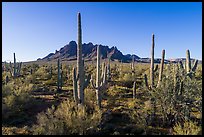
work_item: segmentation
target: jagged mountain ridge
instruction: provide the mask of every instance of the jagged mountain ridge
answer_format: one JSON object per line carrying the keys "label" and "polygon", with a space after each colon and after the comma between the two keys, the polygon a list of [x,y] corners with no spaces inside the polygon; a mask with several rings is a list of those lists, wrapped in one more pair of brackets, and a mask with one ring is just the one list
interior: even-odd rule
{"label": "jagged mountain ridge", "polygon": [[[132,56],[131,54],[123,55],[123,53],[117,49],[118,48],[114,46],[110,48],[108,47],[110,46],[106,46],[99,44],[101,47],[101,58],[103,59],[107,59],[105,58],[110,57],[112,61],[120,61],[128,63],[126,62],[131,62],[134,55],[134,60],[137,62],[149,63],[150,62],[150,58],[142,58],[134,54]],[[76,60],[77,48],[77,44],[75,41],[71,41],[63,47],[58,51],[56,49],[55,53],[51,53],[41,59],[42,58],[36,59],[38,60],[47,61],[51,61],[56,60],[59,58],[67,61]],[[85,44],[87,43],[82,44],[82,54],[83,58],[87,61],[96,59],[97,51],[97,43],[95,46],[93,43],[89,42],[90,43]],[[185,58],[177,58],[175,59],[165,59],[164,62],[167,63],[171,62],[175,63],[181,61],[185,61]],[[154,61],[156,63],[160,63],[161,58],[155,58]],[[199,64],[203,62],[199,60]],[[193,59],[191,58],[191,60],[195,60]]]}
{"label": "jagged mountain ridge", "polygon": [[[69,44],[68,44],[63,47],[58,51],[56,49],[55,53],[51,53],[46,56],[43,58],[38,60],[50,61],[55,60],[59,58],[63,60],[63,59],[70,60],[76,60],[77,48],[77,43],[74,41],[70,41]],[[135,60],[140,59],[140,57],[136,55],[132,54],[134,55],[126,54],[128,55],[123,55],[123,53],[117,49],[118,48],[114,46],[110,48],[107,46],[100,45],[101,47],[101,58],[104,59],[108,57],[115,61],[115,60],[124,62],[128,62],[132,61],[132,57],[133,55]],[[97,51],[97,43],[95,46],[93,43],[89,42],[88,44],[84,43],[83,45],[82,43],[82,55],[85,60],[91,60],[96,59]]]}

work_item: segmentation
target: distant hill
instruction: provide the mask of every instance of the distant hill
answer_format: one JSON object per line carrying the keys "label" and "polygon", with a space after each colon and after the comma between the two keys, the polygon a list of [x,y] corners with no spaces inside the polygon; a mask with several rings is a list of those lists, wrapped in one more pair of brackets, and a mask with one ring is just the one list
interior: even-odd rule
{"label": "distant hill", "polygon": [[[56,49],[55,53],[51,53],[46,56],[45,57],[41,59],[40,58],[37,60],[50,61],[55,60],[59,58],[63,60],[76,60],[77,48],[77,44],[75,41],[71,41],[71,42],[63,47],[58,51]],[[140,57],[136,55],[132,55],[129,54],[125,55],[115,47],[114,46],[110,48],[107,46],[100,45],[101,47],[101,55],[102,59],[105,59],[110,56],[111,60],[116,61],[128,62],[132,61],[132,57],[134,56],[135,61],[136,60],[141,58]],[[97,51],[97,46],[90,42],[91,43],[85,44],[87,43],[82,44],[82,55],[85,60],[91,60],[96,59]]]}
{"label": "distant hill", "polygon": [[[134,57],[135,62],[139,62],[148,63],[150,62],[150,58],[142,58],[134,54],[132,56],[131,54],[123,55],[123,53],[117,49],[118,48],[114,46],[110,48],[109,47],[109,46],[100,45],[101,47],[101,58],[103,59],[107,59],[105,58],[110,57],[112,61],[121,61],[126,63],[131,62],[133,57]],[[77,43],[74,41],[70,41],[69,44],[68,44],[63,47],[58,51],[56,49],[55,53],[51,53],[46,56],[42,58],[37,59],[37,60],[46,61],[53,61],[58,59],[59,58],[66,61],[76,60],[77,48]],[[83,58],[87,61],[96,59],[97,51],[97,43],[95,46],[93,43],[89,42],[90,43],[85,44],[87,43],[82,44],[82,54]],[[164,63],[184,61],[187,59],[183,58],[176,58],[174,59],[165,59]],[[160,63],[161,58],[155,58],[154,62],[156,63]],[[200,59],[198,62],[199,64],[203,62]],[[193,60],[195,59],[190,59]]]}

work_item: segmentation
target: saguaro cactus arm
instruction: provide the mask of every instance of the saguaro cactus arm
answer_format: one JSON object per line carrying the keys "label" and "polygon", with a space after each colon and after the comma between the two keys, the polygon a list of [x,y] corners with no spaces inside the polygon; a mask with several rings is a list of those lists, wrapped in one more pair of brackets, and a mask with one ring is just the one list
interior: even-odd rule
{"label": "saguaro cactus arm", "polygon": [[156,65],[153,72],[156,72],[158,69],[158,64],[156,64]]}
{"label": "saguaro cactus arm", "polygon": [[195,59],[194,64],[192,68],[192,70],[194,73],[197,67],[198,61],[198,60],[196,60]]}

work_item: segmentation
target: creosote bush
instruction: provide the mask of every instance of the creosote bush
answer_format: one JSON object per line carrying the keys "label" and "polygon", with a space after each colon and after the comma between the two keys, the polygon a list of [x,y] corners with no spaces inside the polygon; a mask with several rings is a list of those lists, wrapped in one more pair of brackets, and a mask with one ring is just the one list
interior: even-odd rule
{"label": "creosote bush", "polygon": [[101,121],[101,114],[100,110],[96,107],[91,107],[87,105],[84,106],[84,107],[76,105],[75,101],[68,100],[67,101],[63,101],[58,107],[51,106],[53,107],[48,109],[47,110],[46,112],[42,112],[37,115],[37,124],[33,126],[33,134],[42,135],[67,135],[80,134],[78,135],[92,134],[98,131],[98,127]]}
{"label": "creosote bush", "polygon": [[202,127],[197,125],[197,124],[196,122],[188,121],[190,120],[186,121],[183,123],[177,123],[173,128],[173,134],[176,135],[201,135],[202,131]]}

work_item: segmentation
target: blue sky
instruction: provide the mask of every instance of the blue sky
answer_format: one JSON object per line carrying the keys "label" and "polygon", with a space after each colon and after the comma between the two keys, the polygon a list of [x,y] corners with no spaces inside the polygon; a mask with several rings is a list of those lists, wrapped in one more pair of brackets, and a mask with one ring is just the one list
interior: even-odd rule
{"label": "blue sky", "polygon": [[166,49],[166,59],[171,58],[185,57],[186,50],[189,49],[191,53],[191,58],[202,59],[202,2],[116,2],[15,2],[2,2],[2,61],[13,61],[13,54],[15,51],[16,55],[17,61],[32,61],[45,56],[52,52],[54,52],[73,40],[77,42],[77,12],[81,12],[82,20],[82,42],[85,43],[91,42],[94,44],[99,44],[106,45],[110,47],[115,46],[124,54],[135,54],[141,57],[150,57],[151,37],[153,32],[155,35],[155,58],[160,58],[162,49]]}

